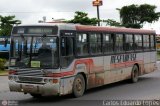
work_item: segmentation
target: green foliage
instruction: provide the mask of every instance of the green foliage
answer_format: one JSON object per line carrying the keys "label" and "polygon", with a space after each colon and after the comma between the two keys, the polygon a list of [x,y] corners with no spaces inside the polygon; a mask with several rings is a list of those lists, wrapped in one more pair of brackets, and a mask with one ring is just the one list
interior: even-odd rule
{"label": "green foliage", "polygon": [[122,7],[121,9],[116,9],[119,10],[120,14],[121,21],[122,25],[126,27],[137,28],[142,28],[144,23],[149,22],[147,23],[152,23],[156,21],[158,21],[158,20],[160,16],[160,12],[155,13],[157,12],[155,12],[156,6],[147,4],[139,5],[141,6],[137,5],[132,4],[132,5]]}
{"label": "green foliage", "polygon": [[108,20],[103,20],[101,21],[106,23],[106,25],[119,27],[121,26],[121,23],[118,22],[112,19],[106,19]]}
{"label": "green foliage", "polygon": [[11,32],[13,25],[18,24],[22,23],[21,22],[20,20],[15,20],[15,18],[14,20],[15,16],[1,16],[0,14],[0,35],[7,36],[8,36],[12,33]]}
{"label": "green foliage", "polygon": [[75,14],[74,19],[68,21],[68,23],[77,23],[85,25],[95,25],[100,21],[96,18],[89,18],[87,13],[78,11],[76,11]]}
{"label": "green foliage", "polygon": [[136,28],[137,29],[142,28],[142,25],[135,23],[136,24],[129,23],[123,24],[124,27],[129,28]]}
{"label": "green foliage", "polygon": [[6,59],[4,59],[0,58],[0,70],[4,70],[5,68]]}
{"label": "green foliage", "polygon": [[157,60],[160,61],[160,51],[157,51]]}

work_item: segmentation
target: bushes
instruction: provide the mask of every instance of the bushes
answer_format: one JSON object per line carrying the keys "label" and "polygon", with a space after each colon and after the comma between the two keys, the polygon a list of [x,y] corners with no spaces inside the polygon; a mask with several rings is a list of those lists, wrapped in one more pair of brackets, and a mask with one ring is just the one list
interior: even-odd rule
{"label": "bushes", "polygon": [[160,51],[157,51],[157,60],[160,61]]}
{"label": "bushes", "polygon": [[9,52],[0,52],[0,70],[4,70],[4,69],[9,67],[5,65],[8,65],[6,63],[9,58]]}
{"label": "bushes", "polygon": [[9,52],[1,52],[0,50],[0,58],[9,59]]}
{"label": "bushes", "polygon": [[0,70],[4,70],[5,68],[6,59],[4,59],[0,58]]}

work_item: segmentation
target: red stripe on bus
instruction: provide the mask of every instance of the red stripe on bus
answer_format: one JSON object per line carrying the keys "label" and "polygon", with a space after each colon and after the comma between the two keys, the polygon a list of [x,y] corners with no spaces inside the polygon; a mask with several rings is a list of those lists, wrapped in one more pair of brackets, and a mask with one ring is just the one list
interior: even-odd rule
{"label": "red stripe on bus", "polygon": [[46,76],[51,77],[61,77],[73,75],[75,74],[76,66],[79,64],[85,64],[86,67],[89,74],[89,70],[91,74],[91,71],[96,72],[100,72],[104,71],[103,66],[95,66],[93,60],[94,59],[79,59],[81,60],[77,60],[75,61],[73,70],[69,71],[67,71],[59,73],[51,73]]}
{"label": "red stripe on bus", "polygon": [[143,64],[144,63],[143,60],[138,60],[134,61],[130,61],[118,63],[113,64],[109,65],[113,68],[121,68],[134,65],[136,63]]}
{"label": "red stripe on bus", "polygon": [[[76,60],[74,66],[73,70],[69,71],[67,71],[59,73],[53,73],[46,75],[49,77],[59,77],[70,76],[75,74],[76,66],[79,64],[85,64],[88,72],[90,71],[90,73],[99,72],[103,72],[104,71],[104,67],[102,66],[95,66],[93,60],[94,59],[79,59],[81,60]],[[123,68],[127,66],[131,66],[136,63],[143,64],[143,60],[138,60],[136,61],[130,61],[119,63],[112,64],[110,65],[112,69],[113,68]]]}

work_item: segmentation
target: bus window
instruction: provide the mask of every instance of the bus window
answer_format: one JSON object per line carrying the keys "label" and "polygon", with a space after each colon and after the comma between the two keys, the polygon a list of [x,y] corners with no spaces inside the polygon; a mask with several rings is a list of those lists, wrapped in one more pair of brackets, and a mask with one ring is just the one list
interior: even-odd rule
{"label": "bus window", "polygon": [[123,52],[123,34],[116,34],[116,38],[115,47],[116,48],[115,51],[118,52]]}
{"label": "bus window", "polygon": [[135,41],[134,47],[136,51],[142,50],[142,35],[135,35],[134,41],[135,39],[134,43]]}
{"label": "bus window", "polygon": [[143,35],[143,46],[144,50],[149,50],[150,46],[148,45],[150,45],[149,42],[150,44],[149,39],[149,35]]}
{"label": "bus window", "polygon": [[131,34],[126,34],[125,37],[125,45],[124,46],[126,51],[133,51],[134,50],[133,43],[133,35]]}
{"label": "bus window", "polygon": [[155,50],[155,44],[154,35],[150,35],[150,42],[151,50]]}
{"label": "bus window", "polygon": [[62,37],[61,42],[61,64],[62,68],[65,68],[69,66],[73,60],[73,37]]}
{"label": "bus window", "polygon": [[102,46],[101,43],[102,45],[101,40],[101,34],[90,34],[90,41],[89,39],[90,43],[90,52],[92,55],[96,54],[100,54],[102,50],[101,51]]}
{"label": "bus window", "polygon": [[114,37],[110,34],[103,34],[103,52],[106,54],[112,53],[113,51],[113,46],[114,48],[113,43],[113,39]]}
{"label": "bus window", "polygon": [[88,39],[87,34],[83,33],[78,33],[76,36],[76,45],[77,55],[80,56],[88,55],[89,54],[88,50],[89,52],[88,45]]}

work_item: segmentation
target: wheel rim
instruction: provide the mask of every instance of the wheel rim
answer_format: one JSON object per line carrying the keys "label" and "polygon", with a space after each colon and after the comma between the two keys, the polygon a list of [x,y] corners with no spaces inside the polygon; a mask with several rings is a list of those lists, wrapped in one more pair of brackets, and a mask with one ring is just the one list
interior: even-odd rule
{"label": "wheel rim", "polygon": [[80,92],[78,93],[82,92],[83,84],[82,86],[82,81],[79,77],[76,81],[76,86],[75,84],[76,90],[76,91]]}
{"label": "wheel rim", "polygon": [[133,75],[134,80],[137,80],[138,76],[138,71],[136,70],[134,70]]}

